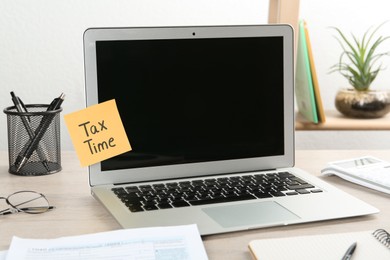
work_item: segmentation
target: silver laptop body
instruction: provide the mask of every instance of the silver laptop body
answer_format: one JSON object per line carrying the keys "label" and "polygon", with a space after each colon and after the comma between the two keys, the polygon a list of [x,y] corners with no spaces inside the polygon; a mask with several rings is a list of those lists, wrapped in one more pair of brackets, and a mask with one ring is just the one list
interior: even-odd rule
{"label": "silver laptop body", "polygon": [[[293,29],[287,25],[248,25],[244,26],[146,27],[132,28],[89,28],[84,34],[86,105],[90,106],[111,99],[115,100],[133,150],[89,167],[90,184],[93,196],[100,201],[124,228],[177,225],[196,223],[202,235],[341,218],[377,213],[377,209],[339,190],[314,176],[294,167],[294,82]],[[271,176],[277,172],[289,172],[314,187],[307,188],[305,194],[300,193],[256,199],[138,211],[134,213],[112,190],[118,188],[128,191],[127,186],[155,187],[153,185],[179,182],[194,183],[201,179],[225,180],[229,177],[243,175],[249,180],[264,174]],[[238,187],[230,187],[236,194]]]}

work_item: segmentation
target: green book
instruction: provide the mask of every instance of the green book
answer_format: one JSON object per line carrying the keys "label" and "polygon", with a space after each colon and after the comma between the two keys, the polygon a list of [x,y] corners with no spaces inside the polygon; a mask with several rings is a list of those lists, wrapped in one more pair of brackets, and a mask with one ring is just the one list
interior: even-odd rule
{"label": "green book", "polygon": [[311,72],[311,70],[305,31],[304,25],[304,21],[300,20],[299,24],[298,43],[295,79],[295,92],[298,109],[299,113],[307,120],[314,123],[318,123],[318,118],[315,99],[313,82]]}

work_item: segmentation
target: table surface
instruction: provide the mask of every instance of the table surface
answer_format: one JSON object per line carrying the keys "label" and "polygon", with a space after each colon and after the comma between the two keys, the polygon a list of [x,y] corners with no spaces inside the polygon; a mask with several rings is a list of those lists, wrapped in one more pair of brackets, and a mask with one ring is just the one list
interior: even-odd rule
{"label": "table surface", "polygon": [[[55,238],[63,236],[71,236],[120,229],[119,225],[113,218],[90,194],[87,169],[81,167],[74,152],[62,152],[62,171],[51,175],[28,177],[12,175],[8,173],[8,154],[0,151],[0,196],[5,196],[19,190],[34,190],[45,194],[52,205],[56,206],[55,210],[43,214],[33,215],[22,213],[0,216],[0,250],[7,250],[11,242],[12,236],[17,236],[25,238]],[[346,181],[334,176],[330,177],[319,176],[320,170],[328,161],[332,161],[367,155],[375,156],[390,161],[390,150],[298,150],[296,154],[296,166],[309,172],[362,200],[378,208],[381,212],[373,215],[335,220],[268,228],[206,236],[202,238],[209,259],[252,259],[248,249],[248,244],[251,240],[258,239],[286,237],[300,235],[309,235],[369,230],[379,228],[390,228],[390,195],[366,188]]]}

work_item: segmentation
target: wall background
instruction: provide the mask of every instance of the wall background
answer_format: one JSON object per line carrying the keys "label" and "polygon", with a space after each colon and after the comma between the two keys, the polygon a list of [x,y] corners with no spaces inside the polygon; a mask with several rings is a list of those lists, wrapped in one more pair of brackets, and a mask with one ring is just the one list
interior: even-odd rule
{"label": "wall background", "polygon": [[[118,0],[114,1],[104,0],[34,0],[2,0],[0,11],[0,101],[2,109],[12,105],[9,91],[13,91],[27,103],[48,103],[62,93],[66,94],[62,115],[85,108],[82,39],[83,31],[90,27],[117,26],[150,26],[259,24],[267,22],[268,0]],[[328,26],[336,26],[347,32],[351,31],[359,35],[370,26],[389,20],[388,12],[390,4],[387,0],[349,0],[339,1],[301,0],[300,17],[305,19],[308,23],[320,87],[325,109],[334,109],[333,100],[338,88],[346,85],[346,81],[338,74],[328,74],[329,67],[337,61],[341,50]],[[298,131],[296,137],[296,143],[298,149],[317,148],[389,148],[390,132],[384,131],[365,132],[361,131],[344,131],[316,132]],[[6,116],[4,112],[0,119],[0,150],[8,150]],[[390,88],[390,68],[380,74],[373,88]],[[62,118],[62,150],[73,150],[73,146]],[[390,35],[390,22],[380,31],[384,34]],[[386,47],[390,50],[390,40]],[[390,64],[389,58],[386,65]]]}
{"label": "wall background", "polygon": [[[337,73],[329,74],[329,68],[337,62],[342,50],[338,42],[334,37],[335,33],[330,27],[334,26],[339,28],[348,35],[352,33],[360,39],[368,28],[377,26],[383,22],[388,21],[378,32],[386,36],[390,35],[390,19],[389,12],[390,2],[385,0],[345,0],[341,1],[333,0],[324,1],[316,0],[300,0],[300,17],[307,21],[310,35],[320,89],[325,109],[334,109],[334,98],[336,93],[339,88],[348,86],[347,80]],[[320,132],[298,131],[296,135],[296,143],[297,148],[318,148],[326,148],[343,149],[347,148],[356,149],[386,149],[390,148],[390,131],[322,131]],[[390,57],[385,57],[383,64],[386,69],[380,73],[372,85],[372,89],[390,89]],[[383,48],[379,49],[381,51],[390,51],[390,40],[383,44]]]}

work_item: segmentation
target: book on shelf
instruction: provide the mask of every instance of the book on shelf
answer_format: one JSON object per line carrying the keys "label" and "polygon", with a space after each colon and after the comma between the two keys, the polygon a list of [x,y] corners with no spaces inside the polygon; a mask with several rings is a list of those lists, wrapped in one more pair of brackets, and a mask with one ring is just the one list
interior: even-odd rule
{"label": "book on shelf", "polygon": [[295,91],[297,104],[299,113],[307,120],[314,123],[322,123],[326,121],[321,97],[312,49],[308,28],[305,20],[300,20],[299,23],[298,44],[296,65],[295,84]]}
{"label": "book on shelf", "polygon": [[249,249],[254,259],[281,260],[279,259],[300,260],[308,260],[314,259],[319,260],[342,259],[349,247],[356,242],[356,248],[352,256],[352,260],[380,259],[390,259],[390,235],[385,229],[378,229],[374,231],[363,231],[340,233],[317,235],[298,236],[282,238],[252,240],[249,244]]}

